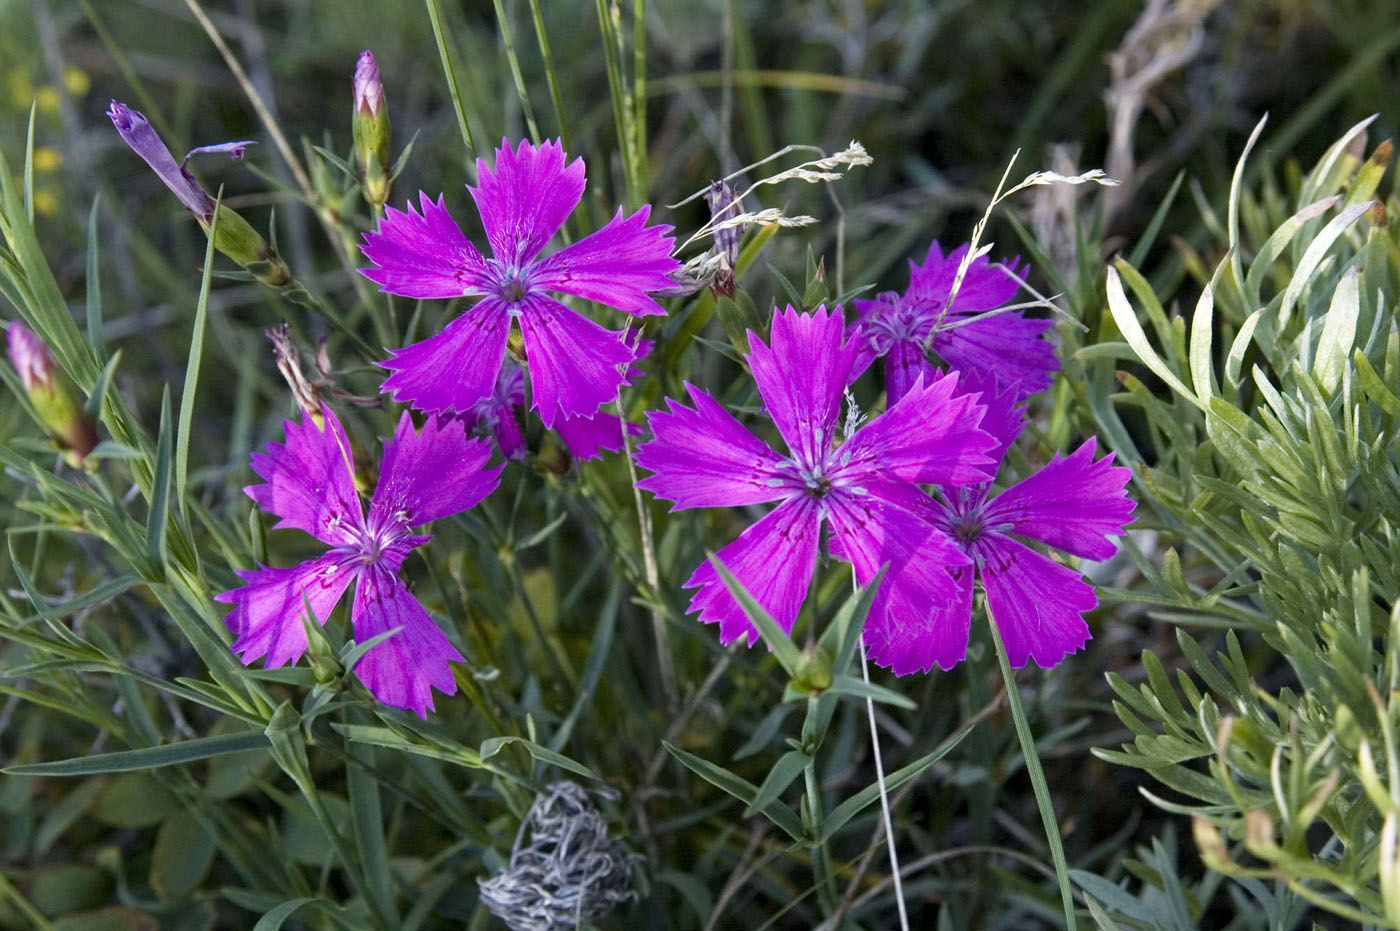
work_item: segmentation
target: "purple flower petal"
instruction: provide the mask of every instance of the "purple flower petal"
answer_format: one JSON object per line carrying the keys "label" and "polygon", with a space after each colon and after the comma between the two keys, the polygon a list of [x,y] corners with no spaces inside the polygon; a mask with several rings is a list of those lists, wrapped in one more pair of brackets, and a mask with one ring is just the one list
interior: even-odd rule
{"label": "purple flower petal", "polygon": [[478,186],[468,188],[480,212],[494,258],[509,265],[520,265],[534,258],[561,227],[581,199],[585,184],[585,165],[580,157],[565,167],[566,157],[559,141],[548,141],[537,147],[528,141],[521,141],[515,150],[504,138],[496,153],[494,170],[482,159],[477,160]]}
{"label": "purple flower petal", "polygon": [[952,572],[962,570],[970,587],[971,560],[930,521],[936,506],[924,492],[911,484],[872,483],[861,496],[829,496],[829,518],[832,530],[831,553],[853,564],[859,584],[868,585],[883,564],[890,566],[866,622],[864,637],[879,665],[891,666],[896,675],[929,670],[935,663],[946,670],[962,659],[966,652],[967,622],[948,624],[946,606],[961,603],[961,590]]}
{"label": "purple flower petal", "polygon": [[257,570],[239,570],[238,575],[246,582],[244,586],[215,596],[214,601],[236,605],[225,617],[225,624],[237,638],[231,648],[246,665],[266,655],[266,668],[276,668],[295,662],[308,648],[302,619],[307,605],[319,623],[324,624],[356,572],[333,553],[318,559],[287,569],[263,567]]}
{"label": "purple flower petal", "polygon": [[988,608],[1002,636],[1011,666],[1021,668],[1029,658],[1042,668],[1052,668],[1067,655],[1080,649],[1090,638],[1089,628],[1081,615],[1098,604],[1094,590],[1078,573],[1019,543],[998,534],[991,534],[981,544],[984,555],[981,572]]}
{"label": "purple flower petal", "polygon": [[655,438],[637,449],[637,464],[655,474],[637,482],[639,487],[675,504],[672,510],[696,507],[741,506],[776,500],[792,493],[771,482],[782,457],[746,429],[709,394],[686,383],[695,408],[667,398],[669,412],[651,411],[646,415]]}
{"label": "purple flower petal", "polygon": [[604,450],[616,452],[622,450],[624,429],[630,437],[641,435],[640,425],[626,421],[610,411],[607,404],[591,416],[559,417],[553,427],[565,443],[574,459],[583,460],[599,458]]}
{"label": "purple flower petal", "polygon": [[376,267],[360,269],[360,273],[389,293],[420,299],[447,298],[484,293],[488,270],[485,259],[465,237],[444,206],[442,196],[435,203],[420,191],[421,214],[408,202],[406,212],[388,206],[375,232],[365,233],[361,251]]}
{"label": "purple flower petal", "polygon": [[[960,287],[952,309],[945,314],[944,307],[960,264],[968,249],[968,244],[963,244],[943,258],[939,243],[935,242],[930,245],[923,267],[910,261],[910,285],[905,298],[916,304],[924,316],[964,316],[995,308],[1015,299],[1020,286],[1003,268],[994,267],[986,256],[980,256],[971,263]],[[1016,269],[1019,260],[1014,259],[1008,265]],[[1019,274],[1024,275],[1024,269],[1019,269]]]}
{"label": "purple flower petal", "polygon": [[1010,524],[1013,531],[1079,556],[1095,559],[1107,559],[1116,552],[1118,546],[1107,537],[1122,535],[1135,507],[1124,488],[1132,474],[1129,468],[1112,466],[1112,453],[1095,462],[1096,439],[1090,438],[1066,458],[1057,454],[1046,466],[993,499],[986,506],[984,518],[988,526]]}
{"label": "purple flower petal", "polygon": [[[804,496],[785,502],[747,529],[733,542],[719,552],[716,556],[785,632],[790,632],[807,591],[815,568],[821,520],[815,499]],[[699,566],[683,587],[700,589],[692,598],[688,611],[697,612],[704,623],[719,623],[721,643],[727,643],[747,634],[750,647],[760,639],[758,633],[708,561]]]}
{"label": "purple flower petal", "polygon": [[[973,567],[966,566],[941,570],[936,564],[916,559],[897,573],[889,574],[873,605],[863,636],[872,662],[890,669],[897,676],[919,671],[928,672],[936,665],[946,672],[965,658],[970,631],[973,596]],[[919,604],[918,594],[934,584],[932,574],[942,570],[952,582],[948,598]],[[902,611],[885,608],[886,602],[895,598],[903,603]]]}
{"label": "purple flower petal", "polygon": [[950,367],[994,379],[1001,387],[1015,387],[1021,400],[1049,387],[1053,375],[1060,367],[1054,343],[1039,337],[1053,326],[1052,320],[1028,318],[1018,311],[1006,311],[977,321],[941,330],[933,335],[932,348]]}
{"label": "purple flower petal", "polygon": [[452,321],[437,335],[391,353],[391,359],[377,364],[393,372],[382,384],[381,391],[392,394],[395,399],[431,413],[451,411],[468,412],[478,400],[491,394],[504,356],[511,318],[502,304],[494,299],[485,299]]}
{"label": "purple flower petal", "polygon": [[933,483],[955,486],[991,480],[997,464],[986,454],[995,446],[995,440],[979,427],[984,411],[977,395],[961,394],[957,376],[950,374],[937,377],[931,383],[917,383],[900,401],[860,429],[840,448],[841,474],[852,477],[863,475],[921,483]]}
{"label": "purple flower petal", "polygon": [[295,528],[303,530],[325,543],[333,545],[353,542],[357,530],[363,523],[363,511],[354,487],[351,448],[342,426],[330,410],[324,409],[324,429],[318,428],[311,416],[303,414],[301,423],[284,421],[286,444],[267,443],[267,453],[251,454],[252,468],[266,483],[246,486],[244,492],[257,503],[260,509],[282,518],[272,529]]}
{"label": "purple flower petal", "polygon": [[959,374],[962,390],[980,395],[980,401],[987,409],[979,426],[993,437],[997,444],[988,454],[993,461],[999,465],[1024,428],[1026,422],[1024,408],[1019,406],[1020,396],[1014,387],[999,388],[993,379],[980,377],[962,370]]}
{"label": "purple flower petal", "polygon": [[664,314],[665,310],[646,292],[662,290],[673,285],[670,274],[682,265],[670,256],[675,240],[667,235],[673,228],[665,225],[645,226],[651,207],[644,206],[625,219],[620,208],[608,224],[585,238],[535,263],[531,276],[532,286],[566,293],[605,304],[635,315]]}
{"label": "purple flower petal", "polygon": [[625,376],[619,367],[632,361],[636,353],[619,336],[550,298],[532,296],[524,299],[520,320],[533,395],[532,404],[546,427],[552,427],[559,416],[590,415],[616,396]]}
{"label": "purple flower petal", "polygon": [[491,454],[490,446],[484,441],[467,438],[461,423],[430,416],[421,431],[415,431],[409,412],[403,411],[393,439],[386,442],[379,480],[369,512],[369,523],[371,527],[385,526],[396,520],[407,526],[417,525],[458,513],[472,507],[497,487],[501,468],[484,469]]}
{"label": "purple flower petal", "polygon": [[834,312],[822,307],[807,315],[789,307],[773,317],[770,345],[765,345],[751,331],[749,364],[766,408],[790,449],[802,465],[816,464],[831,444],[845,387],[849,384],[857,348],[842,342],[845,324],[838,310]]}
{"label": "purple flower petal", "polygon": [[354,667],[353,672],[377,699],[384,704],[413,711],[422,719],[433,707],[433,687],[447,695],[455,694],[457,687],[448,662],[464,659],[403,583],[393,573],[371,568],[362,575],[353,600],[352,617],[355,641],[363,643],[380,634],[399,628],[395,634],[368,651]]}
{"label": "purple flower petal", "polygon": [[921,378],[926,383],[932,383],[937,373],[936,369],[929,361],[921,344],[908,340],[901,340],[893,343],[885,361],[885,368],[887,392],[887,405],[892,406],[902,399]]}

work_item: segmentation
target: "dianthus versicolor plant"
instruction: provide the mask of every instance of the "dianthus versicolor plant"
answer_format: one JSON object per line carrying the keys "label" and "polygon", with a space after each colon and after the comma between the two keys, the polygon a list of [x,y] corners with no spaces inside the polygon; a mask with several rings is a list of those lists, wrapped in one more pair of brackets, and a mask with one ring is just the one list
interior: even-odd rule
{"label": "dianthus versicolor plant", "polygon": [[[184,369],[152,390],[131,332],[111,325],[98,208],[92,210],[80,302],[33,209],[33,131],[18,173],[0,150],[0,282],[14,411],[0,440],[9,564],[0,600],[0,692],[4,692],[0,927],[343,929],[665,927],[1195,927],[1234,902],[1240,927],[1283,928],[1323,915],[1400,928],[1400,766],[1391,710],[1400,673],[1393,514],[1400,513],[1396,234],[1376,193],[1391,150],[1361,159],[1359,125],[1285,194],[1236,170],[1214,272],[1192,252],[1201,287],[1189,318],[1162,306],[1182,279],[1139,274],[1147,246],[1100,268],[1087,212],[1079,281],[1066,282],[1035,238],[1022,239],[1024,260],[982,240],[998,206],[1042,189],[1114,184],[1101,172],[1036,172],[1008,188],[1011,166],[964,242],[920,228],[906,274],[879,268],[848,288],[843,189],[886,152],[792,146],[686,193],[649,172],[645,72],[625,74],[619,18],[599,4],[617,148],[569,118],[538,9],[534,15],[558,132],[540,134],[505,13],[498,20],[523,112],[488,116],[465,103],[437,2],[429,2],[461,148],[432,129],[397,148],[388,115],[396,86],[366,50],[346,77],[351,120],[296,154],[239,65],[267,137],[199,145],[177,160],[172,127],[143,86],[107,106],[109,159],[134,163],[165,200],[160,237],[203,247],[202,275],[166,270]],[[1146,800],[1190,820],[1196,860],[1177,856],[1171,821],[1138,860],[1073,841],[1080,803],[1045,769],[1087,698],[1064,692],[1065,674],[1112,624],[1167,626],[1133,669],[1102,669],[1126,738],[1094,751],[1117,780],[1142,771]],[[288,248],[280,214],[259,231],[250,177],[304,227]],[[1025,778],[1033,801],[998,802],[998,784]],[[143,279],[122,270],[126,299],[142,301]],[[314,223],[329,265],[303,247]],[[71,848],[79,861],[55,869],[44,857]],[[259,167],[274,148],[286,175]]]}

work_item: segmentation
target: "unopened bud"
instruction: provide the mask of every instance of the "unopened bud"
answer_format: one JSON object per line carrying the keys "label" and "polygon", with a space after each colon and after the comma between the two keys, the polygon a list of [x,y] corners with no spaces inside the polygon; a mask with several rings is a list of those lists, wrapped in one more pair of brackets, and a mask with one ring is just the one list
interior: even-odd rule
{"label": "unopened bud", "polygon": [[362,177],[365,198],[373,206],[381,206],[388,200],[391,177],[390,140],[390,125],[383,84],[378,66],[370,49],[360,53],[353,80],[354,107],[352,117],[352,125],[355,153]]}
{"label": "unopened bud", "polygon": [[792,681],[793,686],[800,692],[810,695],[819,694],[831,686],[833,680],[832,659],[829,653],[814,643],[804,651],[799,658]]}
{"label": "unopened bud", "polygon": [[1220,872],[1227,872],[1231,865],[1228,849],[1220,832],[1214,824],[1204,817],[1197,816],[1192,819],[1192,832],[1203,862],[1207,868]]}
{"label": "unopened bud", "polygon": [[65,459],[75,468],[81,467],[86,457],[98,443],[96,427],[79,402],[77,388],[56,364],[46,345],[22,323],[12,322],[7,329],[7,342],[10,359],[19,374],[27,394],[55,443],[64,451]]}
{"label": "unopened bud", "polygon": [[728,337],[731,344],[741,357],[747,355],[750,349],[749,339],[751,334],[757,334],[760,339],[766,339],[769,321],[765,320],[747,293],[739,291],[733,297],[719,296],[715,299],[716,314]]}

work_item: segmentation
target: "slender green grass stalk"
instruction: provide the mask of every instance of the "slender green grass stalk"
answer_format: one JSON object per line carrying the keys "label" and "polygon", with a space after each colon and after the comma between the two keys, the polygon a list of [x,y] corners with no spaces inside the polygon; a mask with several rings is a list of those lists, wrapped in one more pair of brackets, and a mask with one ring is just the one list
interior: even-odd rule
{"label": "slender green grass stalk", "polygon": [[563,149],[567,152],[573,152],[567,118],[559,83],[558,76],[544,24],[539,0],[530,0],[533,26],[538,44]]}
{"label": "slender green grass stalk", "polygon": [[515,84],[522,111],[531,139],[538,143],[542,140],[524,80],[515,47],[511,23],[501,0],[493,0],[496,18],[510,71]]}
{"label": "slender green grass stalk", "polygon": [[1053,804],[1031,731],[1002,639],[990,606],[983,600],[994,645],[1006,688],[1006,693],[1027,769],[1041,816],[1054,865],[1061,896],[1066,928],[1070,931],[1076,930],[1076,917],[1068,870]]}
{"label": "slender green grass stalk", "polygon": [[425,0],[439,54],[458,125],[466,151],[465,156],[468,166],[472,163],[478,151],[470,126],[451,54],[448,35],[443,20],[439,0]]}
{"label": "slender green grass stalk", "polygon": [[647,185],[644,165],[638,162],[636,111],[628,102],[630,93],[621,62],[623,46],[619,8],[614,0],[595,0],[616,127],[626,189],[626,201],[629,209],[636,209],[645,202]]}

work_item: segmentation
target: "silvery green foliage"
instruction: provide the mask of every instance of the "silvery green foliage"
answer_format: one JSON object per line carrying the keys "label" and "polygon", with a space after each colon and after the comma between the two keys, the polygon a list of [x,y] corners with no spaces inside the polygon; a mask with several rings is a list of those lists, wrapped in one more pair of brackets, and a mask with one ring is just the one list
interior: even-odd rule
{"label": "silvery green foliage", "polygon": [[[552,931],[575,928],[598,919],[618,905],[633,898],[632,871],[641,858],[625,852],[619,842],[609,836],[606,822],[583,787],[568,780],[550,784],[535,800],[520,827],[507,868],[487,880],[479,881],[482,902],[513,931]],[[615,797],[615,793],[597,793],[606,797]]]}
{"label": "silvery green foliage", "polygon": [[[1193,816],[1194,837],[1205,864],[1248,887],[1259,879],[1332,914],[1387,927],[1400,920],[1400,868],[1396,841],[1400,802],[1400,692],[1400,470],[1395,445],[1400,429],[1400,333],[1393,308],[1400,292],[1394,198],[1384,207],[1373,198],[1392,155],[1388,141],[1364,160],[1365,122],[1340,139],[1290,193],[1244,191],[1248,149],[1237,170],[1225,219],[1207,218],[1222,234],[1221,258],[1190,315],[1167,314],[1149,282],[1124,259],[1108,271],[1108,311],[1124,342],[1098,348],[1085,359],[1088,405],[1118,454],[1136,469],[1144,516],[1161,531],[1162,559],[1139,558],[1159,619],[1174,623],[1181,656],[1175,676],[1150,650],[1141,656],[1146,680],[1136,687],[1110,672],[1118,715],[1135,736],[1122,750],[1098,752],[1103,759],[1144,770],[1166,788],[1147,793],[1163,809]],[[1213,656],[1197,641],[1202,628],[1224,628],[1223,650]],[[1113,339],[1106,314],[1100,338]]]}

